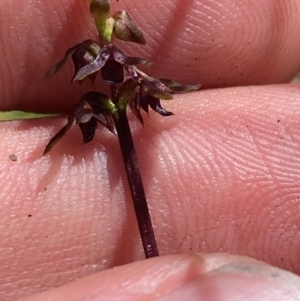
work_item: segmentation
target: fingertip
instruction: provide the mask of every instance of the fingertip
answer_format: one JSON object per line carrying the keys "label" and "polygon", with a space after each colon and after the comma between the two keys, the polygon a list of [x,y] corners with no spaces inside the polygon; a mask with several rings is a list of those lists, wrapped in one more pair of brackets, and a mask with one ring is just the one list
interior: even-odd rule
{"label": "fingertip", "polygon": [[131,301],[143,300],[147,301],[156,300],[207,300],[211,301],[230,300],[238,296],[244,300],[255,300],[265,298],[272,296],[285,296],[285,300],[292,300],[299,292],[299,277],[290,273],[257,261],[248,257],[225,254],[200,254],[196,255],[172,255],[159,257],[141,261],[114,268],[88,277],[52,290],[28,297],[19,301],[48,301],[52,300],[59,301],[67,300],[72,301],[114,300]]}
{"label": "fingertip", "polygon": [[67,300],[71,301],[96,300],[126,300],[134,301],[135,300],[153,300],[158,296],[162,295],[187,281],[196,277],[201,273],[202,260],[190,255],[172,255],[170,256],[164,256],[136,262],[110,269],[49,291],[26,298],[22,299],[24,301],[37,301],[41,300],[46,301],[54,300],[59,301]]}

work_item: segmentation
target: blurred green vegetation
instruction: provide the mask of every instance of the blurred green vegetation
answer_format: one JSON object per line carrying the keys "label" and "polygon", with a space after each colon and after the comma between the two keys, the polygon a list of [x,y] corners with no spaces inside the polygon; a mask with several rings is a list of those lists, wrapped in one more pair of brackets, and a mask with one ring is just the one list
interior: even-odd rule
{"label": "blurred green vegetation", "polygon": [[0,112],[0,121],[22,120],[25,119],[33,119],[44,118],[49,117],[58,116],[58,114],[41,114],[28,112],[18,111],[9,111],[7,112]]}
{"label": "blurred green vegetation", "polygon": [[292,82],[297,83],[299,83],[300,81],[300,72],[292,81]]}

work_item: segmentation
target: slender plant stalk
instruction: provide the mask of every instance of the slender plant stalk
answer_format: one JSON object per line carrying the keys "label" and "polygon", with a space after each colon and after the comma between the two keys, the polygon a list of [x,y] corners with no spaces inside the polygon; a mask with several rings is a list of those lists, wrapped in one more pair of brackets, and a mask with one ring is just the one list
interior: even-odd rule
{"label": "slender plant stalk", "polygon": [[149,61],[143,58],[129,56],[125,54],[116,46],[111,43],[112,35],[121,40],[143,44],[147,43],[142,33],[133,21],[128,13],[123,10],[116,13],[110,17],[110,0],[89,0],[91,13],[94,18],[99,33],[100,41],[86,40],[74,46],[67,50],[64,57],[53,67],[47,73],[45,77],[48,78],[57,73],[71,57],[76,71],[71,81],[89,78],[93,83],[97,73],[101,71],[102,79],[110,86],[111,92],[110,96],[99,92],[91,91],[84,94],[68,116],[68,122],[49,142],[43,154],[48,153],[70,129],[74,123],[80,126],[84,143],[91,141],[95,136],[97,123],[100,123],[113,133],[116,129],[131,192],[141,238],[146,258],[154,257],[159,255],[146,198],[136,153],[127,117],[126,108],[128,107],[142,124],[143,120],[140,110],[148,112],[149,107],[162,116],[169,116],[174,114],[166,110],[161,106],[160,99],[171,99],[173,93],[187,92],[199,90],[202,85],[183,85],[172,80],[155,78],[149,76],[137,68],[136,65],[150,65]]}
{"label": "slender plant stalk", "polygon": [[140,171],[136,153],[131,132],[126,113],[126,109],[119,111],[118,117],[114,117],[115,124],[125,167],[130,188],[135,210],[144,251],[146,258],[154,257],[159,255],[150,215]]}

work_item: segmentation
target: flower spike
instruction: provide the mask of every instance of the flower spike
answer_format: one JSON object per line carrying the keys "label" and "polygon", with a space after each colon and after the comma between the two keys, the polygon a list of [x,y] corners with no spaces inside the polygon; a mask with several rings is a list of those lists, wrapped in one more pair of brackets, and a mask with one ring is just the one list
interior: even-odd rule
{"label": "flower spike", "polygon": [[167,100],[172,99],[174,93],[188,92],[199,90],[202,85],[184,85],[168,79],[153,78],[137,68],[136,65],[152,65],[147,59],[129,56],[124,53],[110,41],[113,36],[122,40],[145,44],[146,41],[141,31],[136,25],[126,11],[122,10],[109,17],[111,0],[88,0],[91,14],[94,18],[99,35],[100,41],[86,40],[70,48],[56,65],[48,71],[45,77],[48,78],[56,74],[71,57],[75,71],[72,81],[81,81],[88,77],[92,83],[99,72],[103,80],[110,88],[110,96],[96,91],[91,91],[84,94],[69,115],[67,123],[49,142],[45,149],[44,154],[48,153],[74,125],[78,125],[83,137],[83,144],[90,142],[95,136],[97,127],[99,123],[113,133],[117,135],[132,197],[144,250],[146,258],[153,257],[159,255],[146,198],[134,144],[127,115],[127,108],[129,108],[139,121],[143,124],[142,110],[149,114],[149,108],[163,116],[169,116],[174,114],[161,107],[161,99]]}

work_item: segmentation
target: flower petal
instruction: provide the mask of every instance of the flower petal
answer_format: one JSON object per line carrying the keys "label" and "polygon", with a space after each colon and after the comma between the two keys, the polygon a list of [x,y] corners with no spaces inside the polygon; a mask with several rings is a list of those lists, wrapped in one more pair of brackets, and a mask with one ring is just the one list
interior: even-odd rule
{"label": "flower petal", "polygon": [[76,124],[86,123],[90,121],[90,120],[93,116],[93,110],[91,106],[90,106],[83,98],[79,103],[74,112],[75,120]]}
{"label": "flower petal", "polygon": [[129,104],[130,109],[132,112],[141,123],[143,124],[143,118],[140,112],[140,108],[139,103],[135,101],[136,102],[131,102],[133,103]]}
{"label": "flower petal", "polygon": [[110,85],[115,84],[117,84],[123,82],[124,78],[124,70],[123,65],[122,65],[118,62],[112,59],[108,59],[105,65],[102,67],[101,72],[102,77],[105,82]]}
{"label": "flower petal", "polygon": [[118,102],[118,107],[122,110],[134,99],[136,94],[138,90],[137,90],[139,83],[133,79],[131,78],[130,78],[126,80],[120,88],[117,96]]}
{"label": "flower petal", "polygon": [[82,80],[89,75],[90,75],[100,70],[104,65],[110,56],[110,50],[107,48],[102,48],[100,52],[94,60],[88,64],[85,65],[79,68],[79,69],[75,74],[75,75],[72,80],[73,81],[78,80]]}
{"label": "flower petal", "polygon": [[142,89],[141,89],[138,96],[139,105],[147,114],[148,112],[148,106],[149,106],[155,111],[160,114],[160,115],[165,116],[173,115],[173,113],[166,110],[161,106],[160,99],[148,94]]}
{"label": "flower petal", "polygon": [[81,101],[86,101],[91,107],[93,111],[93,118],[94,118],[103,125],[110,131],[114,133],[115,133],[115,130],[112,116],[116,114],[117,114],[117,110],[116,106],[107,95],[98,92],[93,91],[89,92],[88,92],[83,95]]}
{"label": "flower petal", "polygon": [[172,91],[164,84],[160,81],[156,79],[152,78],[151,80],[143,80],[142,83],[142,87],[145,92],[146,93],[156,98],[158,98],[168,100],[173,98],[173,97],[170,92]]}
{"label": "flower petal", "polygon": [[189,92],[196,91],[200,89],[202,85],[201,84],[193,85],[183,85],[175,81],[173,81],[169,79],[159,79],[162,83],[168,87],[173,93],[185,92]]}
{"label": "flower petal", "polygon": [[146,44],[146,41],[140,29],[135,24],[130,16],[127,11],[123,10],[121,10],[114,14],[113,17],[115,21],[114,26],[114,30],[113,32],[116,37],[121,40],[135,42],[141,44]]}
{"label": "flower petal", "polygon": [[91,40],[85,40],[84,43],[83,41],[72,56],[73,63],[75,68],[75,76],[81,68],[91,63],[95,60],[101,49],[100,47],[95,41]]}
{"label": "flower petal", "polygon": [[69,115],[68,121],[67,125],[66,125],[50,140],[45,149],[43,155],[44,155],[51,151],[52,149],[61,139],[69,130],[75,122],[75,117],[73,113]]}
{"label": "flower petal", "polygon": [[81,130],[83,137],[83,144],[85,144],[89,142],[94,138],[97,126],[97,122],[95,118],[91,118],[88,122],[84,123],[79,123],[79,126]]}
{"label": "flower petal", "polygon": [[120,89],[117,97],[118,101],[118,108],[121,110],[125,110],[127,106],[129,106],[133,114],[137,117],[139,121],[143,124],[143,119],[140,113],[140,103],[139,98],[140,92],[139,94],[140,89],[139,84],[138,82],[131,78],[130,78],[124,82]]}
{"label": "flower petal", "polygon": [[48,71],[44,77],[46,79],[50,78],[51,77],[57,73],[57,72],[61,70],[61,69],[65,64],[69,58],[73,55],[80,46],[80,44],[78,44],[74,46],[66,51],[64,58],[60,61]]}
{"label": "flower petal", "polygon": [[[148,97],[150,97],[150,96],[144,93],[142,93],[140,92],[138,97],[137,97],[140,108],[142,108],[149,116],[149,110],[148,105],[149,107]],[[144,95],[144,96],[141,95],[145,94]]]}
{"label": "flower petal", "polygon": [[102,93],[94,91],[91,91],[86,93],[81,97],[81,101],[85,101],[90,105],[93,110],[94,115],[95,114],[100,113],[106,113],[112,115],[117,113],[117,109],[116,106],[108,96]]}
{"label": "flower petal", "polygon": [[166,110],[161,106],[160,99],[154,97],[149,95],[148,99],[148,103],[152,109],[158,113],[163,116],[167,116],[174,115],[173,113]]}
{"label": "flower petal", "polygon": [[153,63],[146,59],[138,57],[131,57],[126,55],[117,47],[113,45],[109,46],[112,50],[112,54],[114,59],[118,62],[124,65],[136,65],[140,64],[149,66],[153,65],[151,64]]}

